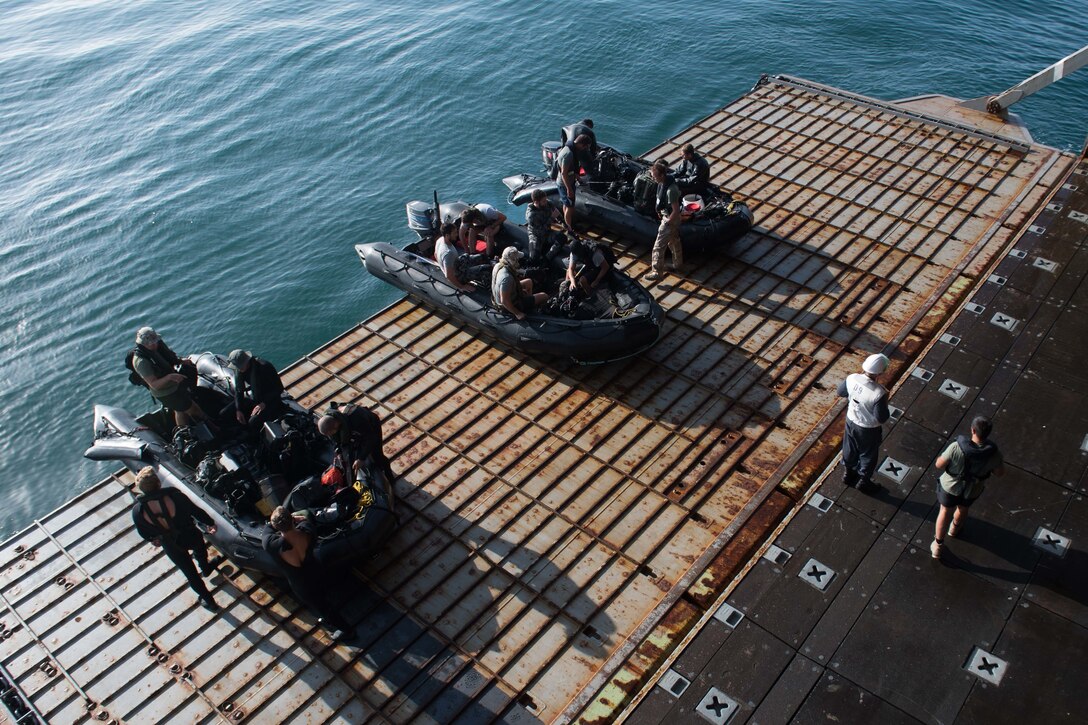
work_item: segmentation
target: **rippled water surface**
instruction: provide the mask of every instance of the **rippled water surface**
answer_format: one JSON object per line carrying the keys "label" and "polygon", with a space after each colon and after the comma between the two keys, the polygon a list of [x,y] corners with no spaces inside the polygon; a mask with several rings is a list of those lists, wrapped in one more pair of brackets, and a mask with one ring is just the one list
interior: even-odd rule
{"label": "rippled water surface", "polygon": [[[890,100],[934,91],[965,98],[997,92],[1088,43],[1088,15],[1083,2],[838,1],[697,3],[586,0],[580,3],[466,2],[263,2],[169,3],[131,0],[76,3],[7,0],[0,20],[0,536],[23,527],[116,468],[80,457],[91,438],[91,404],[104,401],[143,411],[147,393],[128,384],[121,360],[140,324],[153,324],[181,352],[248,347],[282,367],[396,299],[399,293],[365,274],[351,250],[356,241],[405,240],[404,202],[438,191],[445,196],[504,203],[503,175],[536,168],[539,141],[556,136],[559,125],[590,114],[604,142],[641,152],[745,92],[762,73],[787,73]],[[1078,150],[1088,132],[1088,69],[1018,105],[1038,141]]]}

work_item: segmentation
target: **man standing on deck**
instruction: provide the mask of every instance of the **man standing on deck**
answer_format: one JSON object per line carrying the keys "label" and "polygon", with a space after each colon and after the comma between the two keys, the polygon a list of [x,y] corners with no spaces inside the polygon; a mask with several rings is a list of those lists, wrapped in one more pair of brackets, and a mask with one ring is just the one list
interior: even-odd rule
{"label": "man standing on deck", "polygon": [[592,142],[588,135],[582,134],[575,138],[573,144],[566,144],[560,150],[556,159],[557,172],[556,179],[560,200],[562,204],[564,220],[567,227],[573,230],[574,220],[574,207],[576,196],[576,187],[579,176],[580,158],[587,154]]}
{"label": "man standing on deck", "polygon": [[969,508],[985,489],[985,482],[991,475],[1002,476],[1005,472],[1002,456],[997,446],[989,438],[992,428],[991,420],[980,415],[972,420],[969,436],[960,435],[936,458],[935,467],[942,471],[937,489],[937,496],[940,508],[935,525],[935,536],[930,548],[932,558],[940,559],[943,553],[945,535],[955,538],[963,528]]}
{"label": "man standing on deck", "polygon": [[[201,605],[210,611],[219,611],[219,606],[201,578],[212,575],[215,570],[208,560],[207,546],[195,522],[203,523],[208,534],[215,534],[216,527],[210,515],[196,505],[180,490],[172,488],[163,489],[159,478],[151,467],[145,467],[136,475],[136,485],[141,493],[131,512],[137,533],[144,539],[161,548],[166,555],[185,576],[190,586],[199,597]],[[199,575],[193,560],[201,567]]]}
{"label": "man standing on deck", "polygon": [[651,260],[651,272],[644,278],[651,282],[662,278],[664,271],[664,256],[666,248],[671,252],[674,268],[679,269],[683,263],[683,256],[680,238],[680,189],[669,172],[668,164],[662,159],[658,159],[651,168],[652,177],[658,185],[656,201],[656,209],[661,219],[657,235],[652,249]]}
{"label": "man standing on deck", "polygon": [[847,487],[854,487],[864,493],[874,492],[880,488],[870,479],[875,471],[882,438],[882,425],[890,416],[888,405],[888,391],[876,381],[887,369],[890,360],[883,354],[869,355],[862,365],[862,373],[851,374],[837,387],[838,396],[848,398],[848,403],[842,453],[843,462],[845,467],[844,482]]}

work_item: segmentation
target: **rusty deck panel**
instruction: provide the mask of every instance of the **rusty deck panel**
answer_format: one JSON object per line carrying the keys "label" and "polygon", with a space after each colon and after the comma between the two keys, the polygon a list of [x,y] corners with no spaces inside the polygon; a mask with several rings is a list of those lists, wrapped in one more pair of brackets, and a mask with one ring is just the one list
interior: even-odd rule
{"label": "rusty deck panel", "polygon": [[[206,616],[169,568],[128,531],[125,488],[109,481],[5,544],[0,554],[6,625],[19,621],[0,662],[32,704],[56,722],[84,706],[81,693],[121,722],[185,716],[190,721],[293,719],[362,722],[556,722],[609,719],[703,614],[748,555],[807,489],[834,451],[835,384],[873,351],[889,351],[897,376],[931,341],[935,332],[1038,208],[1074,160],[1049,148],[1027,146],[800,81],[776,79],[762,85],[647,154],[674,160],[689,139],[709,156],[715,181],[749,202],[759,225],[727,255],[706,259],[651,286],[668,315],[662,340],[642,356],[598,368],[536,360],[472,334],[435,311],[401,300],[289,367],[283,376],[292,394],[314,409],[333,401],[369,404],[381,414],[398,481],[402,526],[384,553],[356,569],[362,589],[343,601],[344,612],[367,633],[361,651],[331,645],[288,595],[258,579],[231,570],[216,592],[238,598],[225,616]],[[648,271],[649,250],[612,238],[622,266],[636,276]],[[152,645],[191,678],[178,677],[143,653]],[[17,558],[16,545],[39,552],[33,561]],[[116,609],[117,625],[102,619]]]}

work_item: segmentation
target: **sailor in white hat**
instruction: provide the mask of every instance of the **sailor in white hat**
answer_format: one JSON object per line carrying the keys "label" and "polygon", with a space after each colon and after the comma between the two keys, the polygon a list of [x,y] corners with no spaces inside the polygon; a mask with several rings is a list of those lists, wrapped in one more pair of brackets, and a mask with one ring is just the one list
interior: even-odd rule
{"label": "sailor in white hat", "polygon": [[844,483],[863,492],[872,492],[880,489],[871,479],[876,467],[882,436],[882,425],[890,416],[888,405],[888,391],[878,382],[878,378],[888,369],[889,358],[881,353],[867,357],[862,366],[862,372],[849,375],[838,387],[838,395],[848,398],[847,418],[843,440],[842,458],[845,468]]}

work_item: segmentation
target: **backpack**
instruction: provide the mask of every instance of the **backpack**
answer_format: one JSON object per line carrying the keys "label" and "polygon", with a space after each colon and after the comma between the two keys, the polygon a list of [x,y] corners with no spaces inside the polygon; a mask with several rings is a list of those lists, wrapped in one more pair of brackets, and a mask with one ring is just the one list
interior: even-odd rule
{"label": "backpack", "polygon": [[137,352],[136,348],[131,348],[126,354],[124,360],[125,366],[129,371],[128,379],[131,384],[146,388],[150,388],[146,380],[136,372],[134,365],[134,358]]}

